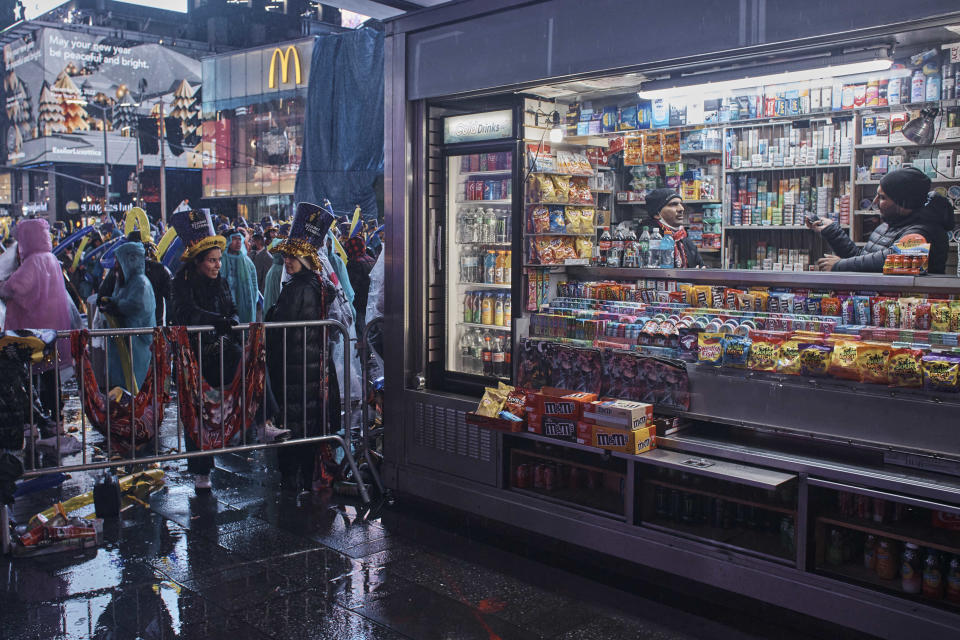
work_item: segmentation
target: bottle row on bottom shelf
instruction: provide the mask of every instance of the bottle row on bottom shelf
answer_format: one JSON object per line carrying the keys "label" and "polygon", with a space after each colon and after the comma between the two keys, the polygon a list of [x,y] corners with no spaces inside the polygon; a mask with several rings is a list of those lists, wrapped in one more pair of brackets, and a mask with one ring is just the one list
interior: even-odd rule
{"label": "bottle row on bottom shelf", "polygon": [[460,358],[460,372],[495,378],[510,378],[512,369],[512,345],[509,331],[499,331],[494,329],[479,327],[461,326],[458,347]]}

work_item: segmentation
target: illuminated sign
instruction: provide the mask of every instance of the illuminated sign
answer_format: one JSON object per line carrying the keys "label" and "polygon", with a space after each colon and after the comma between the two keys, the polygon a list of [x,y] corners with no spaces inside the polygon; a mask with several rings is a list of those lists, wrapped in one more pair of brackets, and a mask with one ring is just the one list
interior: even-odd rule
{"label": "illuminated sign", "polygon": [[513,134],[513,113],[511,109],[491,112],[480,113],[444,118],[444,143],[469,142],[510,138]]}
{"label": "illuminated sign", "polygon": [[276,63],[279,58],[280,66],[281,83],[286,84],[289,80],[289,69],[291,56],[293,60],[295,75],[295,80],[294,84],[298,85],[302,82],[301,71],[301,63],[299,53],[297,49],[294,45],[289,45],[283,52],[279,47],[275,48],[272,54],[269,68],[268,83],[270,89],[276,88]]}

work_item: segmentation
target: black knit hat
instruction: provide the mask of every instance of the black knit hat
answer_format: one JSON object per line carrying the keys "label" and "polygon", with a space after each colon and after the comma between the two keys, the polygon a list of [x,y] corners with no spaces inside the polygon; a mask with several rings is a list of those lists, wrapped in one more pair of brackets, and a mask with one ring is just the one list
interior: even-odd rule
{"label": "black knit hat", "polygon": [[662,208],[670,201],[675,198],[681,198],[680,194],[672,188],[660,188],[651,191],[645,195],[646,211],[651,218],[659,215]]}
{"label": "black knit hat", "polygon": [[922,208],[927,202],[931,186],[931,180],[926,174],[913,167],[906,167],[889,173],[881,179],[880,186],[887,197],[900,206],[906,209],[915,210]]}

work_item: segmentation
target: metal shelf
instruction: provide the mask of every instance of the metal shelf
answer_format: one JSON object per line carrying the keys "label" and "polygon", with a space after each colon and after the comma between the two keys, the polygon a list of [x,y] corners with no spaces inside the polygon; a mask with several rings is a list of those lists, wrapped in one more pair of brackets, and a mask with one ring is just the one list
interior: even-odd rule
{"label": "metal shelf", "polygon": [[[778,230],[809,230],[805,225],[727,225],[723,228],[727,230],[769,230],[773,231]],[[850,225],[840,225],[841,227],[846,229],[850,227]]]}
{"label": "metal shelf", "polygon": [[929,144],[919,145],[908,141],[900,142],[883,142],[855,144],[854,149],[893,149],[898,147],[911,148],[921,148],[937,146],[960,146],[960,137],[954,139],[934,141]]}
{"label": "metal shelf", "polygon": [[507,326],[491,325],[476,323],[458,322],[457,325],[474,328],[480,328],[493,330],[510,333],[511,331],[511,327]]}
{"label": "metal shelf", "polygon": [[462,201],[458,200],[454,202],[457,205],[485,205],[512,204],[512,199],[501,199],[499,200],[468,200]]}
{"label": "metal shelf", "polygon": [[835,164],[799,165],[795,165],[779,167],[744,168],[738,169],[726,169],[724,173],[731,174],[761,172],[803,171],[813,169],[835,169],[844,168],[851,169],[851,163],[837,163]]}
{"label": "metal shelf", "polygon": [[[947,184],[960,183],[960,177],[950,178],[936,177],[931,179],[931,183],[938,184],[938,183]],[[858,180],[854,183],[858,186],[873,185],[880,185],[880,180],[871,180]]]}
{"label": "metal shelf", "polygon": [[582,237],[590,237],[596,235],[595,231],[588,233],[578,233],[556,232],[534,233],[530,233],[524,234],[524,237],[546,237],[559,236]]}
{"label": "metal shelf", "polygon": [[457,285],[459,286],[479,288],[502,289],[510,289],[512,285],[508,283],[506,284],[478,283],[476,282],[458,282]]}
{"label": "metal shelf", "polygon": [[580,279],[610,279],[617,280],[666,279],[707,284],[737,284],[810,287],[817,288],[867,290],[879,289],[904,291],[933,292],[960,294],[960,278],[946,275],[907,276],[840,272],[785,272],[749,270],[622,268],[579,266],[570,266],[570,276]]}
{"label": "metal shelf", "polygon": [[679,154],[682,156],[686,155],[689,156],[722,156],[723,152],[722,150],[713,151],[705,150],[695,150],[685,151],[681,149]]}
{"label": "metal shelf", "polygon": [[512,168],[506,168],[508,169],[497,170],[475,171],[465,171],[461,170],[460,173],[461,176],[488,175],[497,175],[512,174]]}
{"label": "metal shelf", "polygon": [[562,206],[585,207],[596,207],[597,203],[559,202],[531,201],[525,202],[525,206]]}

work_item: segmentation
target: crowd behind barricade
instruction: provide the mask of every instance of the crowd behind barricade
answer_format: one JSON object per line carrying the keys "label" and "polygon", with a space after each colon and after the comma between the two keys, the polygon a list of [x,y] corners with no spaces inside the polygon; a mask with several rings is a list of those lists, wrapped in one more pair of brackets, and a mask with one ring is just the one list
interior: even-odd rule
{"label": "crowd behind barricade", "polygon": [[[330,205],[297,204],[290,220],[266,218],[254,223],[182,205],[170,218],[170,228],[152,224],[140,209],[128,214],[124,222],[104,215],[99,222],[72,233],[60,222],[26,218],[5,229],[0,265],[1,360],[16,353],[5,345],[20,346],[55,331],[212,325],[213,331],[191,333],[184,340],[199,368],[200,388],[221,392],[221,408],[230,404],[226,389],[238,387],[252,336],[233,329],[238,324],[265,322],[266,359],[252,423],[244,426],[246,442],[269,442],[320,435],[323,425],[355,424],[359,419],[360,373],[357,344],[366,323],[382,316],[383,225],[358,215],[338,217]],[[33,367],[33,384],[3,389],[0,400],[0,412],[32,407],[33,424],[6,428],[0,436],[0,454],[21,451],[26,441],[66,454],[80,450],[80,442],[65,430],[60,395],[64,382],[78,377],[81,363],[74,361],[77,340],[57,340],[57,361],[50,357]],[[90,355],[96,380],[92,391],[119,403],[122,397],[134,398],[146,383],[155,356],[153,342],[159,334],[145,332],[133,336],[92,338]],[[337,479],[337,455],[325,445],[290,445],[277,450],[282,488],[294,491],[327,488]],[[197,491],[209,489],[213,455],[187,458]],[[335,320],[347,328],[348,345],[339,333],[321,325],[270,330],[270,323]],[[202,432],[184,428],[186,451],[208,449]],[[343,380],[345,348],[351,359],[349,386]],[[375,358],[382,352],[380,335],[373,339]],[[342,396],[347,385],[351,398]]]}

